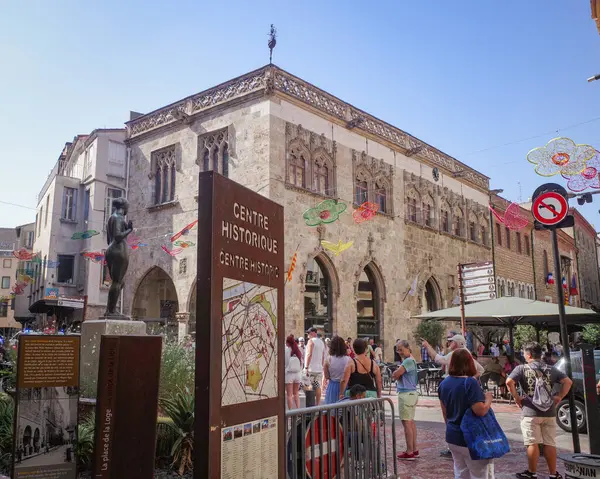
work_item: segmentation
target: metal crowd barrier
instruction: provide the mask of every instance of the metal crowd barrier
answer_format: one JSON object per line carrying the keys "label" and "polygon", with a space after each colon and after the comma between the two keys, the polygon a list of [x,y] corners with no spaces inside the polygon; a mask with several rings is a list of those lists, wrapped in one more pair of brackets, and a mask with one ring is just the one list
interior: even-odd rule
{"label": "metal crowd barrier", "polygon": [[[347,400],[336,404],[290,410],[286,412],[286,466],[288,479],[384,479],[398,477],[396,454],[396,437],[393,402],[388,398],[375,399]],[[386,422],[386,403],[388,403],[391,416]]]}

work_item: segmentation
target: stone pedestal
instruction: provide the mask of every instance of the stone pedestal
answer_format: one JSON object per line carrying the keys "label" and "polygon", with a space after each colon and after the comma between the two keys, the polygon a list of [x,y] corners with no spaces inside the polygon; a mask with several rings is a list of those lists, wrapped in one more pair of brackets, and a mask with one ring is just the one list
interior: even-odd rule
{"label": "stone pedestal", "polygon": [[146,335],[146,324],[141,321],[134,321],[127,319],[105,319],[101,318],[98,320],[87,320],[82,323],[81,334],[81,346],[80,383],[82,391],[82,396],[96,396],[101,337],[104,335],[122,335],[126,336],[141,335]]}

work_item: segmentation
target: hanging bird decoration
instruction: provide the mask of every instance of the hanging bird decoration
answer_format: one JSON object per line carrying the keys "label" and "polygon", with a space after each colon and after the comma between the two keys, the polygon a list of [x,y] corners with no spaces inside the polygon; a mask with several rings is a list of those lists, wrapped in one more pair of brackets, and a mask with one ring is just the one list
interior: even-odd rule
{"label": "hanging bird decoration", "polygon": [[340,240],[336,244],[328,241],[322,240],[321,245],[326,249],[332,252],[335,256],[339,256],[340,253],[348,249],[353,245],[353,241],[351,241],[344,243]]}
{"label": "hanging bird decoration", "polygon": [[185,248],[183,249],[190,247],[195,246],[195,243],[191,241],[179,240],[178,240],[173,243],[173,245],[178,247]]}
{"label": "hanging bird decoration", "polygon": [[196,220],[186,226],[181,230],[173,235],[170,240],[172,244],[173,243],[180,238],[185,235],[189,234],[190,230],[194,228],[198,222],[198,220]]}
{"label": "hanging bird decoration", "polygon": [[269,65],[270,64],[272,64],[272,54],[277,42],[276,39],[277,35],[277,31],[273,24],[271,24],[268,43],[268,47],[270,51]]}
{"label": "hanging bird decoration", "polygon": [[161,245],[162,250],[166,253],[173,257],[177,255],[183,251],[183,248],[175,248],[171,250],[169,250],[167,246],[163,245]]}

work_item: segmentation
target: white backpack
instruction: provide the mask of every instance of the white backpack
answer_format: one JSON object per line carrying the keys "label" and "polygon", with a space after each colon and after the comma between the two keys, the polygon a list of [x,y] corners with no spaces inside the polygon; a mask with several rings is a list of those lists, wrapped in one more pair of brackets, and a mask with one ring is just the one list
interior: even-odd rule
{"label": "white backpack", "polygon": [[289,360],[288,367],[286,372],[291,373],[297,373],[301,372],[302,367],[300,361],[296,355],[292,355]]}
{"label": "white backpack", "polygon": [[545,378],[545,373],[537,369],[533,369],[528,365],[527,367],[536,374],[534,389],[534,395],[531,401],[534,406],[539,410],[545,412],[551,409],[554,404],[554,400],[547,386]]}

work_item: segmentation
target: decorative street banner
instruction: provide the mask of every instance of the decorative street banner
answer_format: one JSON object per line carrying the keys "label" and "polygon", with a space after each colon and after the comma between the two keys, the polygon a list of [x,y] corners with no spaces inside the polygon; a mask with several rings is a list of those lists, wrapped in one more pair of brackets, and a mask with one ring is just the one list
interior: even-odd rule
{"label": "decorative street banner", "polygon": [[194,479],[244,478],[251,479],[283,479],[285,458],[284,433],[284,417],[283,354],[284,268],[283,207],[272,201],[214,172],[204,172],[199,177],[197,304],[196,316],[203,319],[203,334],[196,335],[196,407],[195,442],[206,446],[194,449]]}
{"label": "decorative street banner", "polygon": [[80,336],[39,336],[21,335],[19,339],[14,436],[13,479],[77,479],[77,466],[73,448],[77,438],[77,419],[79,392],[79,360]]}

